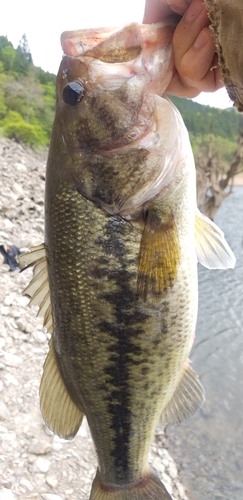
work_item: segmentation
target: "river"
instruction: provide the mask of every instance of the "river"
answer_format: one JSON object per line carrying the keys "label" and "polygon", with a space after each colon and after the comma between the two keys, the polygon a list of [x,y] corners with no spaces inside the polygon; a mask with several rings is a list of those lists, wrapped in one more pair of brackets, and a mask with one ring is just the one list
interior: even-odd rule
{"label": "river", "polygon": [[199,310],[195,341],[191,357],[193,368],[200,377],[206,392],[206,403],[200,411],[190,419],[177,426],[168,428],[169,450],[179,466],[183,483],[187,489],[190,500],[243,500],[243,494],[243,187],[235,187],[233,194],[226,198],[218,212],[215,221],[224,232],[227,240],[235,254],[237,261],[235,270],[208,270],[199,265]]}

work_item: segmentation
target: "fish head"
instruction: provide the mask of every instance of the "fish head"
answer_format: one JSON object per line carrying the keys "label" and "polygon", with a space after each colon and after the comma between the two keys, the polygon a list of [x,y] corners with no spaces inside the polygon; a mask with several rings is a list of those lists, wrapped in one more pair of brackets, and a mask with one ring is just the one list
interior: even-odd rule
{"label": "fish head", "polygon": [[[57,111],[62,128],[62,132],[69,151],[88,151],[109,150],[124,143],[123,137],[136,121],[144,98],[144,88],[147,76],[132,67],[132,64],[112,63],[105,63],[99,60],[88,57],[77,56],[75,57],[65,56],[62,61],[57,80]],[[151,120],[153,110],[150,105],[150,109],[146,109],[147,121]],[[130,136],[129,141],[134,140]]]}
{"label": "fish head", "polygon": [[[159,126],[160,122],[157,99],[158,95],[163,95],[173,72],[172,37],[176,22],[168,21],[150,26],[133,23],[121,29],[115,28],[66,32],[61,37],[62,45],[65,55],[62,61],[57,78],[57,93],[56,122],[65,147],[71,159],[71,174],[81,194],[97,203],[111,213],[120,213],[125,205],[130,209],[130,200],[136,192],[147,191],[146,184],[152,185],[158,177],[163,166],[160,159],[154,161],[157,153],[153,153],[154,146],[160,149],[159,140],[162,128],[166,143],[167,134],[164,125],[172,129],[165,110],[163,123]],[[133,201],[133,205],[144,201],[148,194],[141,194]]]}

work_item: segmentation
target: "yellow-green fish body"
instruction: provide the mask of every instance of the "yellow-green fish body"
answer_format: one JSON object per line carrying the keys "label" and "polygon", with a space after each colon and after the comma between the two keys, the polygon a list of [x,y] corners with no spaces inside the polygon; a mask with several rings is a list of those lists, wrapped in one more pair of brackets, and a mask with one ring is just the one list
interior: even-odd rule
{"label": "yellow-green fish body", "polygon": [[27,265],[35,265],[34,278],[26,290],[34,303],[39,303],[44,323],[52,334],[50,349],[44,368],[40,391],[42,413],[48,425],[60,436],[68,438],[75,435],[85,414],[89,424],[98,457],[98,469],[90,499],[113,498],[117,500],[140,499],[169,499],[170,495],[148,467],[148,452],[158,420],[162,426],[180,421],[194,413],[204,401],[203,388],[187,362],[194,338],[197,312],[197,258],[210,267],[226,267],[234,264],[232,253],[215,225],[196,213],[194,163],[187,133],[177,109],[158,93],[163,93],[172,70],[171,40],[172,28],[170,23],[151,27],[131,25],[121,30],[78,32],[63,34],[63,47],[68,55],[63,59],[57,79],[57,105],[46,175],[46,221],[45,244],[24,257]]}

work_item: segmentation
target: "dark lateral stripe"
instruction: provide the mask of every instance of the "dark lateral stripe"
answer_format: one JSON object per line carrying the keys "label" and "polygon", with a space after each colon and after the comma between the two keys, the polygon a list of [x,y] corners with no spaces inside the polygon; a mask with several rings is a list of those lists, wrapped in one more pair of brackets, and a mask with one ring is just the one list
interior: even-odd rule
{"label": "dark lateral stripe", "polygon": [[109,335],[112,340],[110,350],[109,362],[105,369],[105,373],[111,377],[110,382],[112,388],[111,392],[107,395],[107,401],[109,413],[111,417],[111,427],[114,433],[112,454],[118,482],[130,480],[130,453],[131,425],[133,416],[131,412],[132,382],[129,377],[131,367],[138,363],[138,358],[142,358],[141,348],[133,342],[143,331],[142,326],[147,316],[138,310],[137,303],[136,277],[127,270],[128,264],[126,257],[126,247],[121,235],[124,230],[124,220],[119,225],[113,218],[107,223],[106,238],[102,243],[101,239],[98,244],[102,245],[106,253],[112,254],[116,257],[118,264],[116,271],[110,272],[107,277],[115,284],[115,292],[102,295],[104,299],[113,305],[114,313],[116,321],[112,323],[104,322],[100,325],[100,330]]}

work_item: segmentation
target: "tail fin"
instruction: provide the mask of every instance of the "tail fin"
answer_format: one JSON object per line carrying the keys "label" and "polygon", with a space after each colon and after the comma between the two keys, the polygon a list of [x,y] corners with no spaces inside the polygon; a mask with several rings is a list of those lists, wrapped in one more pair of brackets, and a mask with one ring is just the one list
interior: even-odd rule
{"label": "tail fin", "polygon": [[121,487],[109,486],[103,484],[100,478],[99,472],[98,470],[96,476],[93,482],[90,498],[90,500],[172,500],[172,498],[164,486],[156,476],[152,472],[147,476],[140,480],[138,483]]}

